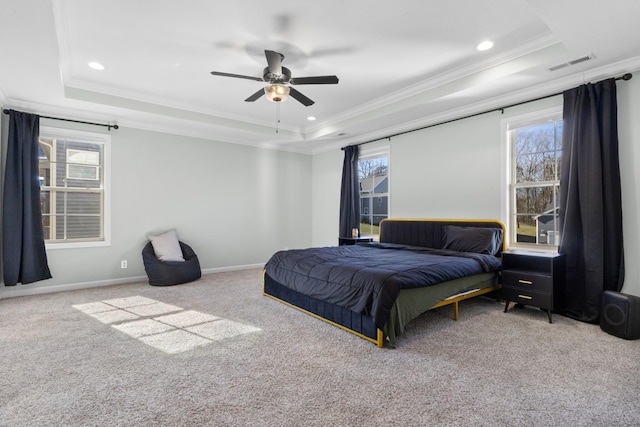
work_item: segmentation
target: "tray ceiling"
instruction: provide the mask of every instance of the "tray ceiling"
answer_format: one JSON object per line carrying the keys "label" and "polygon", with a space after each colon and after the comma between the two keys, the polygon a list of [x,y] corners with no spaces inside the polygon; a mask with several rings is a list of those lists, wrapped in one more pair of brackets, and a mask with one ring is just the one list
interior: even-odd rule
{"label": "tray ceiling", "polygon": [[[611,0],[603,10],[599,0],[465,0],[432,2],[363,0],[310,2],[274,0],[269,2],[242,0],[232,2],[147,0],[30,0],[10,0],[0,6],[0,34],[5,42],[0,47],[0,100],[4,105],[62,117],[91,120],[229,142],[310,153],[363,141],[562,90],[583,82],[640,69],[640,31],[634,21],[640,14],[640,1]],[[292,99],[276,105],[263,98],[251,103],[243,100],[267,84],[261,82],[210,75],[211,70],[260,77],[266,64],[264,49],[283,53],[283,64],[296,76],[338,75],[338,85],[307,85],[295,87],[316,102],[308,108]],[[495,46],[487,51],[476,51],[477,44],[489,38]],[[589,60],[552,70],[548,69],[588,56]],[[101,72],[86,65],[93,60],[105,65]]]}

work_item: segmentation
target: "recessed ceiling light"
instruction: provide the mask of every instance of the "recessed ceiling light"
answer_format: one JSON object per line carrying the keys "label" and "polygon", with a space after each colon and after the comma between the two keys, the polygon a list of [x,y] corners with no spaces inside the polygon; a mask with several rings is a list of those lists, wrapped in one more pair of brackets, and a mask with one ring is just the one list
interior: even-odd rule
{"label": "recessed ceiling light", "polygon": [[89,62],[88,65],[91,68],[97,70],[104,70],[105,68],[101,63],[97,62]]}
{"label": "recessed ceiling light", "polygon": [[307,119],[309,121],[315,121],[316,119],[316,117],[314,116],[308,116]]}
{"label": "recessed ceiling light", "polygon": [[494,44],[493,43],[493,42],[487,40],[482,42],[477,46],[477,50],[482,51],[488,50],[492,48]]}

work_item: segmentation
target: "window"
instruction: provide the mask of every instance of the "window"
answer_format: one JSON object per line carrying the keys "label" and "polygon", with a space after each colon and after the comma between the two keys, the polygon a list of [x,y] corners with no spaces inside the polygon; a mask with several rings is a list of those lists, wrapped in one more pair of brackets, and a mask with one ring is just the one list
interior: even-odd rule
{"label": "window", "polygon": [[360,232],[362,236],[378,236],[380,221],[389,216],[389,161],[388,148],[369,153],[365,152],[360,154],[359,159],[360,210],[361,217]]}
{"label": "window", "polygon": [[559,237],[558,213],[560,184],[560,167],[562,144],[562,119],[560,110],[555,109],[544,112],[509,120],[506,127],[509,155],[509,219],[510,241],[512,245],[529,246],[543,248],[550,248],[558,245]]}
{"label": "window", "polygon": [[100,151],[94,151],[71,149],[67,149],[66,161],[67,167],[66,178],[69,179],[89,180],[98,181],[100,178]]}
{"label": "window", "polygon": [[84,132],[46,127],[41,127],[40,132],[40,155],[39,165],[41,189],[41,207],[45,242],[48,247],[100,246],[109,244],[108,152],[110,136],[103,134]]}

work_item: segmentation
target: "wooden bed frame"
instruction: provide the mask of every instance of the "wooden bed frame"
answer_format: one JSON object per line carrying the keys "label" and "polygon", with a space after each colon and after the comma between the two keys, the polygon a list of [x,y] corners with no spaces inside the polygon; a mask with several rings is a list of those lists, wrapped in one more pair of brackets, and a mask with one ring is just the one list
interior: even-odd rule
{"label": "wooden bed frame", "polygon": [[[384,347],[385,341],[385,333],[374,326],[372,318],[332,304],[306,296],[286,287],[267,276],[266,269],[263,273],[263,295],[269,297],[366,340],[375,344],[380,348]],[[443,234],[445,225],[454,225],[468,227],[498,228],[503,230],[502,251],[495,256],[501,257],[501,252],[506,250],[504,224],[498,220],[450,219],[384,219],[380,225],[380,242],[404,244],[422,247],[441,249],[443,245]],[[453,319],[458,321],[459,313],[459,302],[467,299],[486,294],[498,290],[501,286],[496,279],[495,284],[478,289],[457,290],[448,295],[443,299],[430,306],[429,310],[453,304]]]}

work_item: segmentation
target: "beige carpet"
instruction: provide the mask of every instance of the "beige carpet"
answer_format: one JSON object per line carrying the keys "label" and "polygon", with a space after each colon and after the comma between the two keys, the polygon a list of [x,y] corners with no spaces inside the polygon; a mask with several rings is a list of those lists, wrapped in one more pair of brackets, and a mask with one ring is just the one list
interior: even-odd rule
{"label": "beige carpet", "polygon": [[0,300],[0,426],[312,426],[327,425],[374,426],[378,425],[547,426],[640,426],[640,341],[626,341],[606,334],[597,327],[556,315],[550,325],[544,312],[531,308],[502,312],[503,306],[491,299],[479,298],[460,303],[460,321],[451,320],[451,306],[429,312],[410,324],[397,349],[378,349],[372,344],[261,295],[261,270],[249,270],[206,275],[198,282],[165,288],[140,283]]}

